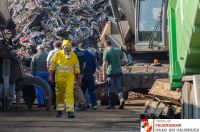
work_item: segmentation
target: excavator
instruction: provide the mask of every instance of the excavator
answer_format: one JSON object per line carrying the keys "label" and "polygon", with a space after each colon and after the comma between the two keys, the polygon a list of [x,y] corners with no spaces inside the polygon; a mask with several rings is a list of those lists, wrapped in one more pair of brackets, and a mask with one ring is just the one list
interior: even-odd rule
{"label": "excavator", "polygon": [[[110,40],[113,46],[121,48],[124,53],[129,54],[126,56],[133,59],[123,67],[123,85],[125,92],[125,98],[127,98],[128,91],[147,93],[149,88],[151,88],[156,79],[167,78],[168,74],[169,66],[168,51],[167,31],[167,21],[166,17],[167,5],[167,0],[110,0],[110,5],[114,19],[110,19],[105,25],[101,34],[98,45],[99,50],[101,51],[105,48],[104,45],[105,40]],[[101,102],[105,102],[106,97],[101,97]],[[107,90],[102,90],[100,95],[105,96],[103,93]]]}
{"label": "excavator", "polygon": [[[125,90],[128,86],[128,91],[133,91],[137,88],[151,88],[149,92],[153,97],[153,101],[147,101],[144,108],[144,112],[148,117],[157,118],[175,118],[196,119],[200,119],[200,74],[200,62],[199,64],[200,46],[199,44],[200,40],[200,0],[195,0],[191,1],[187,0],[109,0],[110,4],[114,18],[114,19],[108,21],[105,26],[101,34],[99,44],[98,46],[100,50],[104,50],[104,41],[109,40],[112,42],[113,46],[118,47],[127,53],[132,55],[133,60],[139,56],[141,60],[149,57],[158,58],[164,54],[169,56],[169,71],[165,72],[167,76],[161,76],[161,72],[156,74],[142,71],[138,73],[133,72],[129,74],[125,73],[124,86]],[[161,78],[168,78],[168,74],[170,79],[158,79]],[[155,70],[156,70],[156,67],[150,67]],[[137,86],[139,81],[141,85]],[[143,84],[149,84],[143,87]],[[134,65],[137,65],[137,61]]]}
{"label": "excavator", "polygon": [[21,99],[23,97],[25,104],[29,107],[27,108],[31,108],[34,102],[35,98],[35,94],[34,85],[37,85],[41,87],[45,96],[46,101],[47,111],[50,107],[51,103],[51,92],[50,87],[47,82],[46,82],[39,78],[25,75],[21,60],[16,57],[16,55],[12,54],[10,51],[10,45],[12,45],[12,38],[14,37],[15,33],[15,25],[11,18],[10,13],[8,9],[8,1],[6,0],[1,0],[0,3],[0,109],[7,111],[12,110],[14,107],[14,100],[16,100],[15,107],[20,107]]}

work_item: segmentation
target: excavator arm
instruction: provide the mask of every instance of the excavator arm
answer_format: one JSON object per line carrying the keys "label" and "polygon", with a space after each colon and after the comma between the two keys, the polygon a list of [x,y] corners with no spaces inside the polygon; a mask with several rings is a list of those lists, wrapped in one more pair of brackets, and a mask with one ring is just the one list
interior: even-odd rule
{"label": "excavator arm", "polygon": [[[0,32],[1,30],[0,35],[1,39],[11,39],[12,37],[15,33],[15,24],[12,19],[10,13],[8,9],[8,0],[0,0]],[[12,34],[10,38],[7,38],[6,35],[8,36],[7,33]],[[7,30],[5,34],[5,29]]]}
{"label": "excavator arm", "polygon": [[11,17],[10,14],[9,10],[8,9],[8,1],[6,0],[1,0],[0,3],[0,27],[3,28],[11,30],[13,30],[14,26],[14,22],[13,22]]}

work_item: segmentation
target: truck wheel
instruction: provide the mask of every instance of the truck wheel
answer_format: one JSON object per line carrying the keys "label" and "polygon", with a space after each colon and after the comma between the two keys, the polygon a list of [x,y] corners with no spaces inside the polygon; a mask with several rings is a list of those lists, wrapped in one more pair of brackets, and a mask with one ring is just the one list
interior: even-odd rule
{"label": "truck wheel", "polygon": [[36,97],[36,94],[34,85],[30,85],[28,86],[24,86],[22,89],[22,96],[28,108],[31,109],[33,104]]}
{"label": "truck wheel", "polygon": [[191,88],[191,83],[189,82],[184,82],[184,84],[182,90],[182,96],[181,101],[182,107],[181,118],[184,119],[189,119],[189,103]]}
{"label": "truck wheel", "polygon": [[29,88],[26,86],[36,85],[40,86],[40,87],[43,91],[46,101],[47,111],[51,106],[51,89],[48,83],[42,79],[38,77],[33,77],[27,76],[29,77],[26,77],[22,79],[17,81],[16,85],[16,89],[17,91],[21,91],[23,87],[24,88]]}

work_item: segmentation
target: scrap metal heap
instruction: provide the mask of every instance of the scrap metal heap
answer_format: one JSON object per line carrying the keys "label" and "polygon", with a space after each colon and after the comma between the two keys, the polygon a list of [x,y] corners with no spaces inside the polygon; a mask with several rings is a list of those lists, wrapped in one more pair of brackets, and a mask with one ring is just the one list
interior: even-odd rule
{"label": "scrap metal heap", "polygon": [[51,50],[53,48],[52,43],[57,39],[63,38],[72,40],[77,39],[83,43],[88,47],[92,48],[97,49],[97,42],[100,33],[108,17],[112,15],[110,7],[108,4],[108,0],[42,0],[38,2],[31,0],[9,0],[9,9],[12,14],[12,18],[16,24],[16,36],[13,40],[11,47],[11,53],[17,54],[17,55],[22,61],[23,65],[29,66],[30,60],[32,56],[36,53],[36,49],[37,45],[42,44],[45,46],[47,51]]}
{"label": "scrap metal heap", "polygon": [[31,108],[35,98],[35,92],[34,85],[38,85],[42,88],[45,96],[47,106],[47,110],[49,110],[51,102],[50,97],[51,99],[50,88],[48,83],[37,77],[33,77],[30,73],[30,62],[32,57],[36,52],[36,47],[41,44],[44,45],[47,51],[51,50],[53,42],[58,39],[65,39],[76,40],[95,50],[97,49],[97,40],[107,18],[112,13],[107,0],[37,0],[1,0],[0,5],[0,72],[1,77],[0,82],[0,110],[2,109],[6,111],[10,110],[13,106],[13,102],[16,102],[16,106],[20,108],[20,99],[23,98],[28,108]]}
{"label": "scrap metal heap", "polygon": [[[16,32],[15,31],[15,25],[11,18],[8,8],[8,1],[6,0],[1,0],[0,3],[0,77],[1,75],[0,82],[0,110],[2,109],[6,111],[11,110],[12,107],[13,109],[13,103],[15,99],[16,99],[16,106],[19,106],[20,100],[20,94],[22,94],[24,100],[28,107],[31,108],[35,98],[35,93],[34,85],[37,85],[41,87],[44,93],[47,106],[47,110],[50,108],[51,100],[50,101],[51,96],[50,87],[47,82],[46,82],[39,78],[35,77],[28,76],[24,74],[24,68],[22,68],[21,62],[15,55],[17,54],[12,54],[13,52],[12,51],[15,45],[12,43],[12,39]],[[34,95],[29,95],[31,91]],[[15,97],[16,94],[16,98]]]}

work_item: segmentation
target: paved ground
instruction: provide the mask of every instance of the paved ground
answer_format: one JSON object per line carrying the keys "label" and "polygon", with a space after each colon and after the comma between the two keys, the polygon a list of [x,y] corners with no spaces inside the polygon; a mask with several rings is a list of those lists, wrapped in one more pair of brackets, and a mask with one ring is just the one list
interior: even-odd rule
{"label": "paved ground", "polygon": [[46,112],[45,110],[41,109],[27,110],[23,111],[6,113],[2,112],[0,114],[0,132],[55,132],[95,132],[118,131],[135,131],[133,130],[139,131],[139,114],[142,108],[143,107],[129,107],[124,110],[106,110],[102,107],[95,111],[80,112],[76,112],[76,118],[74,119],[68,119],[66,115],[59,119],[55,117],[55,111]]}
{"label": "paved ground", "polygon": [[136,132],[140,131],[140,113],[143,109],[143,105],[140,104],[140,106],[136,106],[136,104],[132,105],[128,104],[123,111],[118,109],[114,110],[106,110],[105,107],[101,106],[97,110],[93,111],[80,112],[76,112],[76,118],[74,119],[68,119],[66,114],[61,118],[56,118],[55,116],[55,112],[56,111],[52,110],[48,112],[44,110],[46,109],[38,108],[36,107],[31,110],[25,109],[18,111],[6,113],[4,112],[0,112],[0,132]]}

